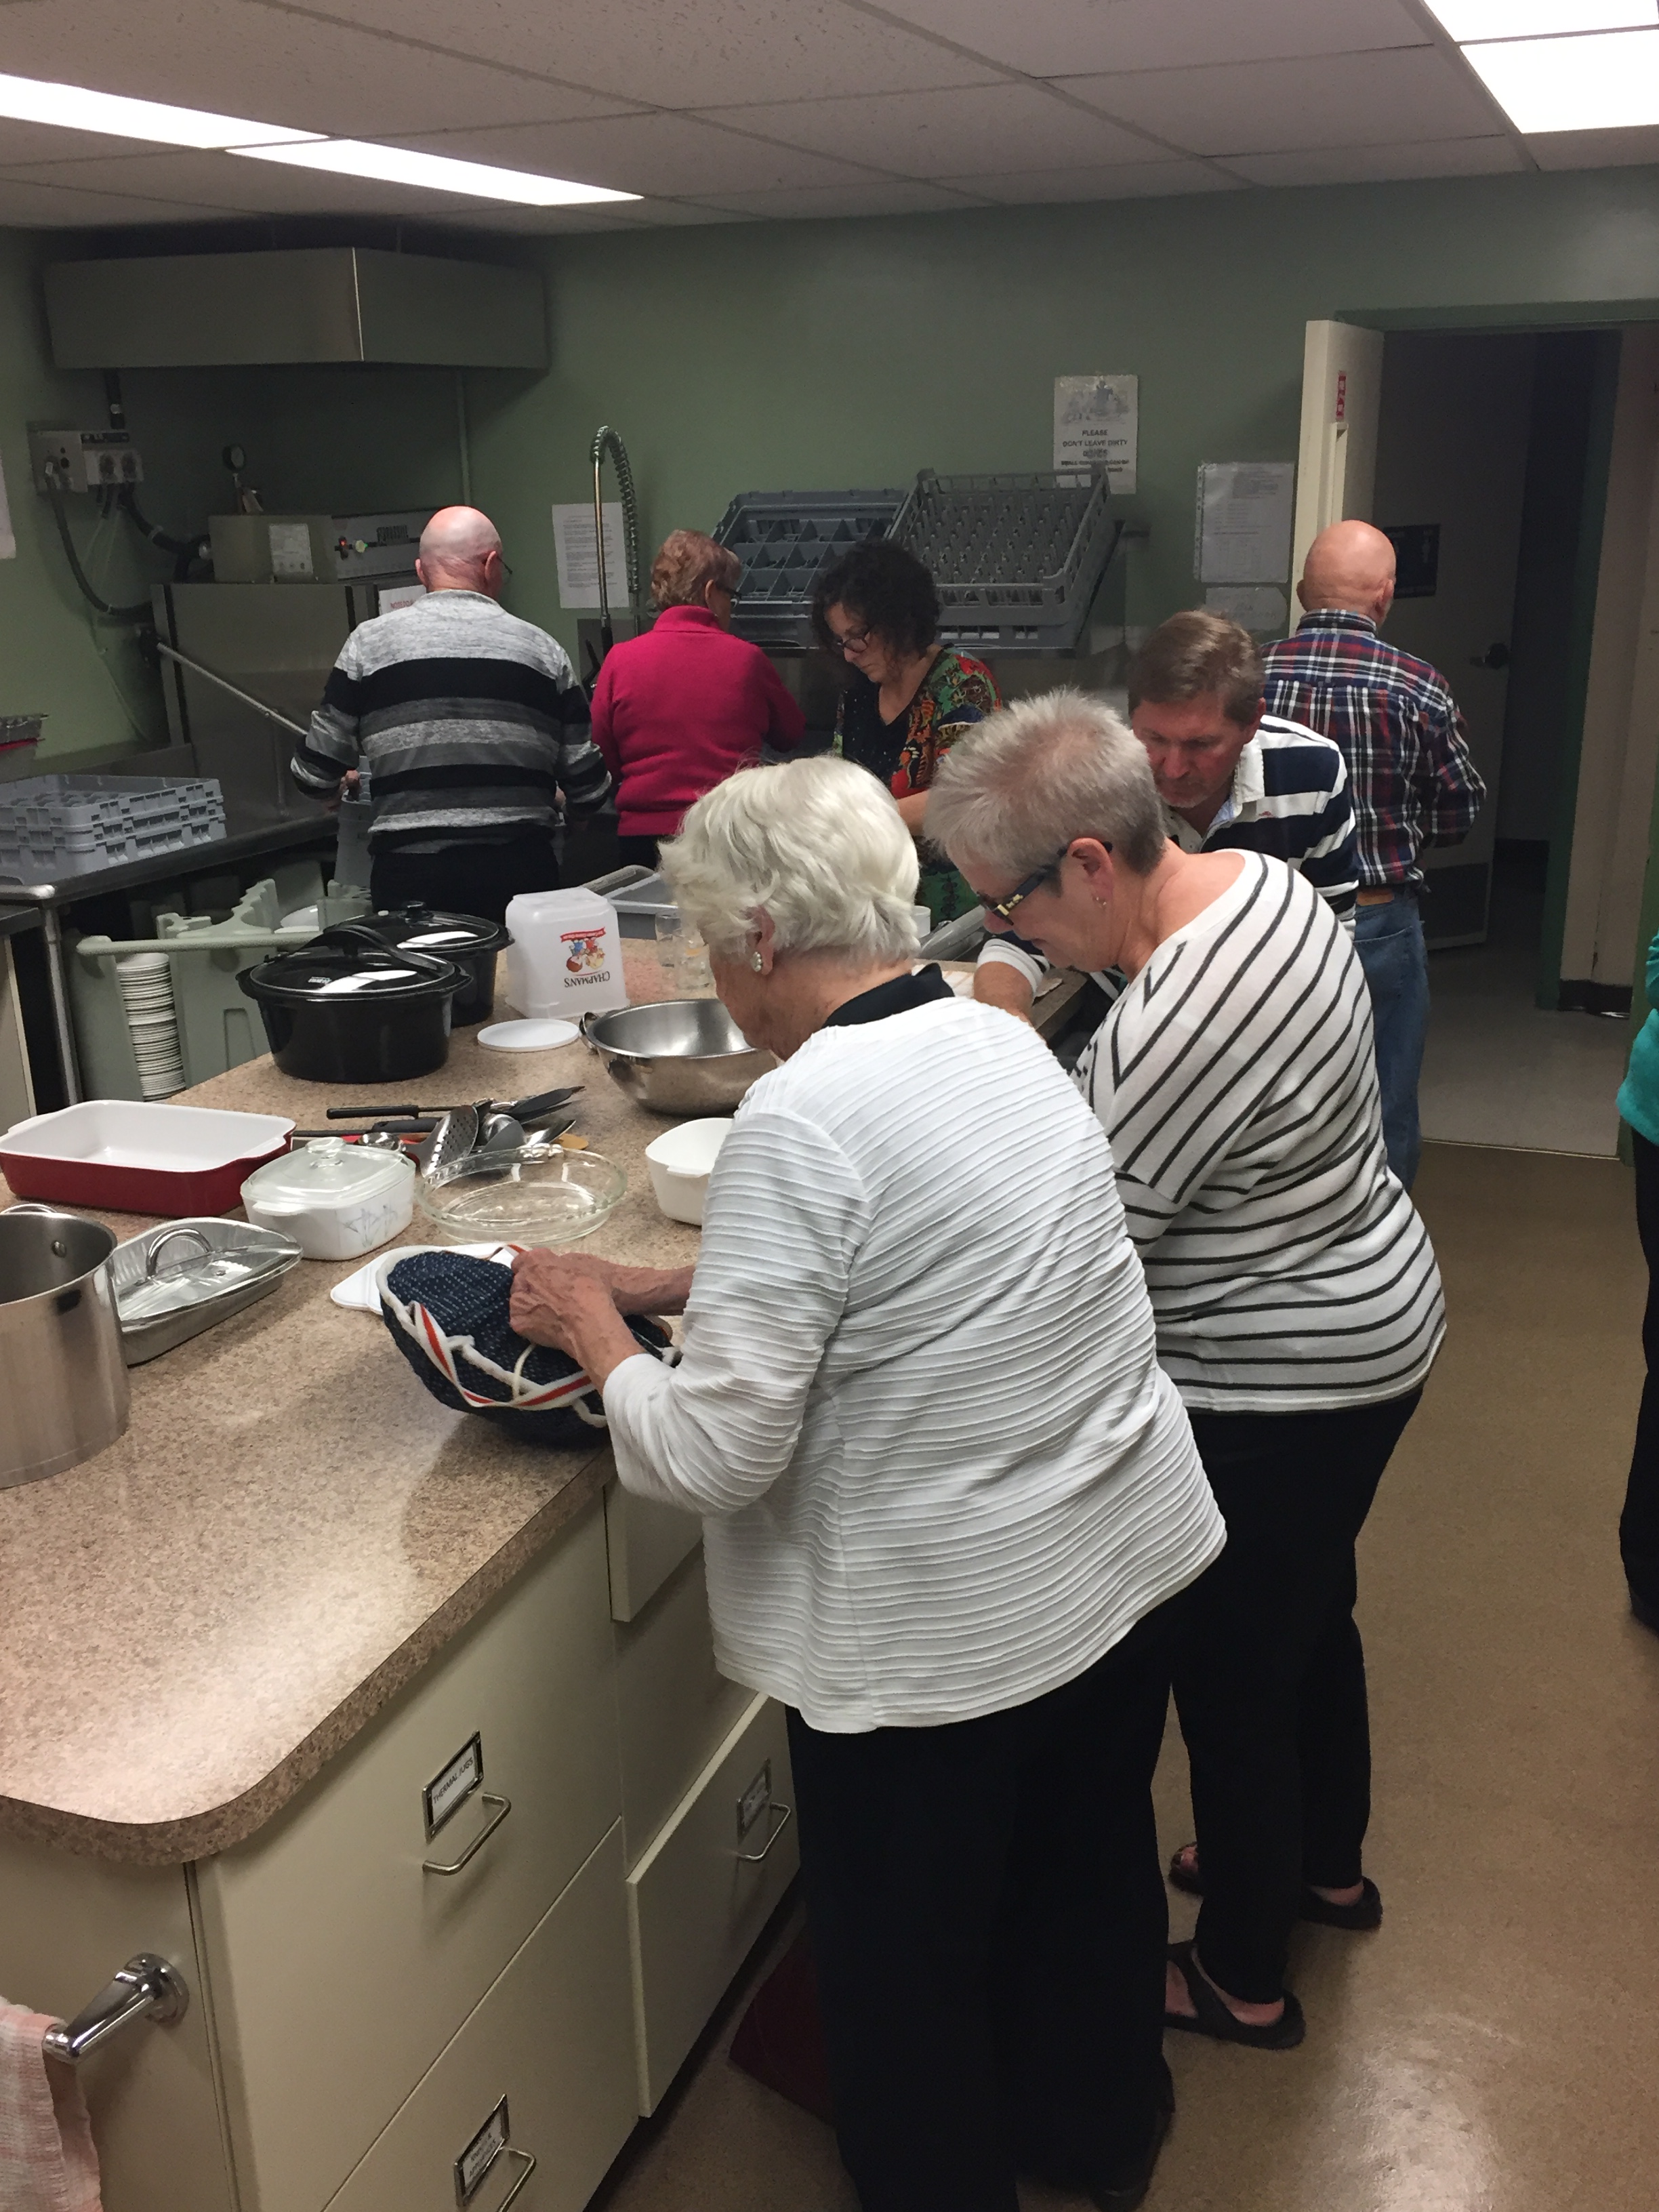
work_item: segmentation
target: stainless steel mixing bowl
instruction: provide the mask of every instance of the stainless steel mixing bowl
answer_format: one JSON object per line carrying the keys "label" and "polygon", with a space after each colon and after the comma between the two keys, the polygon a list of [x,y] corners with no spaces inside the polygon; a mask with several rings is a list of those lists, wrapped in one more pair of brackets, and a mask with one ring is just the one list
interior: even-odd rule
{"label": "stainless steel mixing bowl", "polygon": [[750,1047],[721,1004],[714,999],[688,999],[645,1004],[584,1016],[581,1033],[615,1081],[636,1103],[664,1115],[686,1116],[730,1114],[756,1080],[778,1065],[773,1054]]}

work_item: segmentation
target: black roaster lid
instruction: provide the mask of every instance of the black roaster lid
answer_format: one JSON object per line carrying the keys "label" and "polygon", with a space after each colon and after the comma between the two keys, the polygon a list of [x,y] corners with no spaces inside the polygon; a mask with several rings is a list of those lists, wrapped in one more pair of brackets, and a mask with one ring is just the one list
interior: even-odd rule
{"label": "black roaster lid", "polygon": [[461,959],[501,949],[510,941],[507,928],[486,918],[413,904],[379,912],[365,916],[358,926],[371,930],[391,948],[421,951],[441,959]]}
{"label": "black roaster lid", "polygon": [[363,923],[337,925],[301,946],[279,953],[238,976],[240,987],[249,996],[286,1002],[343,1006],[367,999],[377,1003],[452,995],[469,980],[451,960],[386,945]]}

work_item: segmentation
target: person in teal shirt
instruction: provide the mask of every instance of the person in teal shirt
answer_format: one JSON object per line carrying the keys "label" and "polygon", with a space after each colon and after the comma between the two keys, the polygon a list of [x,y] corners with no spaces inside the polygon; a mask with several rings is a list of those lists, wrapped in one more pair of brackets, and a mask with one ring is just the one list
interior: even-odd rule
{"label": "person in teal shirt", "polygon": [[1649,1291],[1643,1327],[1646,1373],[1620,1533],[1620,1551],[1629,1586],[1632,1613],[1646,1626],[1659,1633],[1659,939],[1656,935],[1647,953],[1646,987],[1651,1010],[1633,1044],[1626,1079],[1618,1095],[1618,1110],[1631,1131],[1635,1169],[1638,1230],[1649,1272]]}

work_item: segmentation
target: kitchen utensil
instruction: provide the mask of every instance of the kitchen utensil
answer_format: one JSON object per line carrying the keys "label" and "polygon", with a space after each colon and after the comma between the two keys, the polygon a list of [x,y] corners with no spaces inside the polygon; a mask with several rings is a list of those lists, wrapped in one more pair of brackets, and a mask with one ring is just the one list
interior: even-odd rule
{"label": "kitchen utensil", "polygon": [[239,988],[258,1004],[276,1066],[285,1074],[313,1081],[362,1084],[398,1082],[428,1073],[442,1064],[447,1055],[453,1000],[466,980],[460,966],[416,951],[392,951],[362,923],[343,923],[327,930],[305,945],[279,953],[238,975]]}
{"label": "kitchen utensil", "polygon": [[[434,1119],[455,1109],[447,1106],[429,1106],[403,1103],[356,1106],[335,1105],[325,1109],[327,1121],[368,1119],[386,1125],[404,1118],[429,1117]],[[489,1101],[491,1109],[511,1113],[523,1120],[563,1103],[580,1091],[582,1085],[574,1085],[533,1094],[516,1101]]]}
{"label": "kitchen utensil", "polygon": [[495,1111],[489,1114],[484,1121],[479,1149],[484,1152],[521,1151],[526,1145],[526,1133],[521,1123],[510,1114]]}
{"label": "kitchen utensil", "polygon": [[460,1106],[446,1112],[429,1137],[416,1151],[416,1162],[422,1173],[428,1176],[470,1155],[477,1149],[481,1132],[480,1109],[476,1106]]}
{"label": "kitchen utensil", "polygon": [[507,928],[484,918],[412,905],[363,916],[356,927],[374,933],[390,951],[418,952],[453,963],[463,973],[465,981],[454,998],[452,1018],[456,1028],[488,1021],[493,1011],[497,954],[509,942]]}
{"label": "kitchen utensil", "polygon": [[552,1049],[575,1042],[580,1033],[577,1023],[550,1018],[507,1020],[477,1030],[476,1041],[485,1048],[507,1051],[537,1051]]}
{"label": "kitchen utensil", "polygon": [[715,1159],[733,1125],[730,1117],[693,1119],[663,1133],[647,1146],[645,1153],[658,1205],[671,1219],[701,1226],[708,1184]]}
{"label": "kitchen utensil", "polygon": [[242,1222],[210,1218],[180,1222],[148,1231],[116,1247],[109,1264],[125,1364],[130,1367],[152,1359],[265,1297],[302,1257],[301,1244],[287,1235]]}
{"label": "kitchen utensil", "polygon": [[48,1477],[84,1461],[117,1439],[128,1425],[130,1396],[109,1265],[117,1239],[102,1224],[27,1203],[0,1212],[0,1490]]}
{"label": "kitchen utensil", "polygon": [[403,1154],[348,1145],[343,1138],[330,1138],[297,1148],[285,1158],[269,1163],[244,1183],[240,1196],[250,1223],[292,1237],[307,1259],[355,1259],[400,1234],[412,1218],[416,1176],[414,1162]]}
{"label": "kitchen utensil", "polygon": [[517,1152],[479,1152],[421,1181],[418,1194],[420,1206],[440,1236],[454,1243],[493,1238],[530,1246],[558,1246],[578,1241],[597,1228],[626,1195],[627,1178],[622,1169],[592,1152],[567,1152],[555,1145],[528,1146]]}
{"label": "kitchen utensil", "polygon": [[17,1197],[110,1210],[172,1216],[213,1214],[234,1208],[241,1186],[256,1167],[286,1152],[295,1124],[290,1118],[149,1102],[96,1099],[19,1122],[0,1139],[0,1171]]}
{"label": "kitchen utensil", "polygon": [[655,1112],[682,1116],[732,1112],[755,1081],[778,1065],[773,1054],[750,1048],[718,1000],[689,999],[651,1003],[588,1016],[582,1024],[584,1037],[616,1082],[636,1103]]}

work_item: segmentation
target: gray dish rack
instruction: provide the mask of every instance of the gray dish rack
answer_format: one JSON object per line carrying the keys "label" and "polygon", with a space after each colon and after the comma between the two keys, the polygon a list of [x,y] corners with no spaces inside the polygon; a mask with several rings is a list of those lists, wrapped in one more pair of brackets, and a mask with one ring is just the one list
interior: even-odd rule
{"label": "gray dish rack", "polygon": [[1095,470],[942,476],[923,470],[890,532],[932,571],[942,604],[941,635],[945,642],[974,650],[1060,653],[1075,647],[1123,526],[1109,513],[1106,471]]}
{"label": "gray dish rack", "polygon": [[733,497],[713,534],[717,543],[733,550],[744,565],[732,624],[737,634],[759,644],[805,650],[816,642],[811,628],[811,602],[817,575],[825,566],[865,538],[885,536],[908,499],[902,488],[865,490],[745,492]]}
{"label": "gray dish rack", "polygon": [[130,777],[83,774],[48,774],[0,784],[0,880],[27,884],[85,872],[222,839],[227,832],[222,786],[213,779]]}

